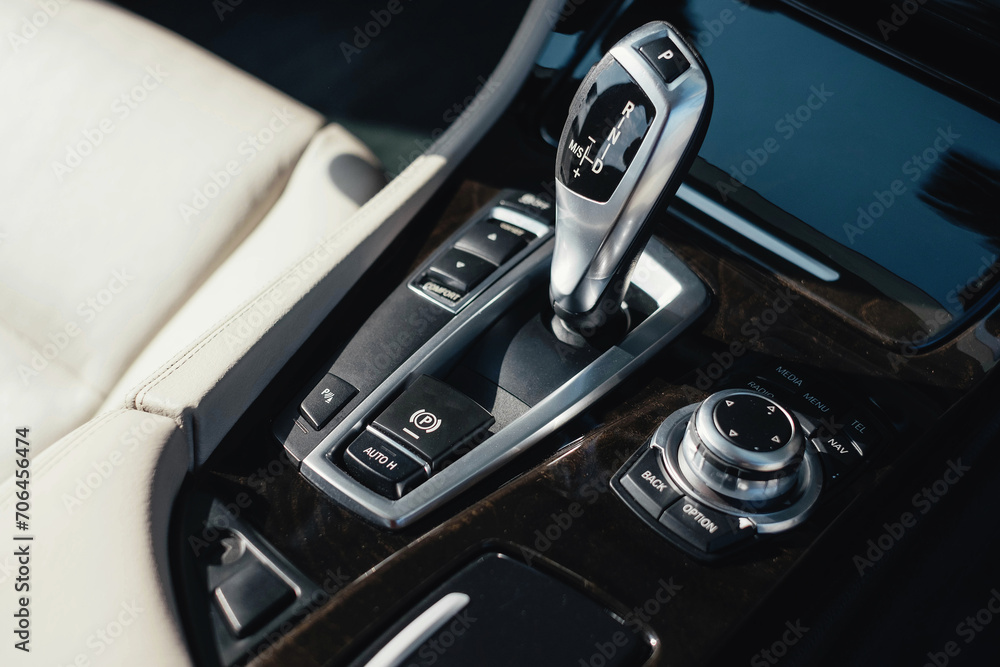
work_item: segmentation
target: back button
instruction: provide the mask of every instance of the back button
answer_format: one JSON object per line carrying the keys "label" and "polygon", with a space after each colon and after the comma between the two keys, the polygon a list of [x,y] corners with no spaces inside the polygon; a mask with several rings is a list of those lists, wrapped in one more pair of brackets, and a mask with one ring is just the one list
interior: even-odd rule
{"label": "back button", "polygon": [[650,447],[621,479],[622,485],[626,490],[646,512],[657,518],[668,505],[681,497],[680,493],[673,489],[666,480],[666,476],[660,463],[660,450]]}

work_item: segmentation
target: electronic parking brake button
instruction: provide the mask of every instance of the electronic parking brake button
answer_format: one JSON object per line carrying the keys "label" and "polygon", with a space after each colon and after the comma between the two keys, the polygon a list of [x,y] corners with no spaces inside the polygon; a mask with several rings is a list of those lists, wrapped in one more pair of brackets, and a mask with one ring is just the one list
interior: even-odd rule
{"label": "electronic parking brake button", "polygon": [[426,375],[420,377],[378,416],[373,423],[373,427],[386,434],[392,439],[404,445],[432,465],[434,470],[440,469],[444,463],[460,454],[466,447],[470,448],[480,442],[486,431],[494,422],[493,416],[474,401],[441,381]]}
{"label": "electronic parking brake button", "polygon": [[733,516],[712,509],[687,497],[683,497],[668,508],[659,521],[672,532],[706,553],[714,553],[740,542],[751,538],[757,531],[753,522],[746,518]]}
{"label": "electronic parking brake button", "polygon": [[666,476],[660,463],[661,454],[659,449],[649,448],[621,479],[622,485],[641,507],[655,518],[671,503],[681,497],[680,493],[673,489],[666,480]]}
{"label": "electronic parking brake button", "polygon": [[351,474],[366,486],[376,492],[391,499],[397,499],[428,478],[425,467],[399,447],[376,434],[366,430],[359,435],[344,452],[344,465]]}

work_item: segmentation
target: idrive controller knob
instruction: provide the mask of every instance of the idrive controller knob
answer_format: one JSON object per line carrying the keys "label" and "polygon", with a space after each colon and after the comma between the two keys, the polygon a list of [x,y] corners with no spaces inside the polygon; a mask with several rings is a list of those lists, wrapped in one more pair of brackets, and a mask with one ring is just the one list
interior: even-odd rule
{"label": "idrive controller knob", "polygon": [[781,498],[796,488],[806,445],[802,430],[795,417],[781,405],[759,394],[743,390],[726,390],[712,395],[699,406],[688,422],[678,453],[679,464],[689,481],[701,482],[714,492],[742,503],[766,505]]}

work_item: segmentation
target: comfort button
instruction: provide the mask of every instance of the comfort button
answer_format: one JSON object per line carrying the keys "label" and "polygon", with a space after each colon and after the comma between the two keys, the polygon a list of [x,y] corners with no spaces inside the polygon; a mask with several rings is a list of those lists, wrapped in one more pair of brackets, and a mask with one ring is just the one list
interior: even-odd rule
{"label": "comfort button", "polygon": [[687,497],[683,497],[664,512],[660,520],[663,525],[680,537],[706,553],[713,553],[751,538],[756,532],[754,523],[745,517],[734,517],[709,508]]}

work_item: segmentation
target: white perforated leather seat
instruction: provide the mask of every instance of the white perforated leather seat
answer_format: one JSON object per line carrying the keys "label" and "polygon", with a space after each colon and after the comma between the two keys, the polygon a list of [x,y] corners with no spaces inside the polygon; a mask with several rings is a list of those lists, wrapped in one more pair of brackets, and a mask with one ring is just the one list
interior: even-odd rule
{"label": "white perforated leather seat", "polygon": [[[113,6],[89,0],[44,3],[10,0],[0,4],[0,34],[8,36],[0,65],[0,87],[6,101],[0,111],[0,143],[4,148],[0,171],[0,434],[12,433],[15,427],[30,426],[34,454],[102,410],[125,406],[126,391],[282,273],[334,226],[352,214],[385,183],[373,155],[340,126],[323,126],[322,116],[181,38]],[[284,188],[291,170],[311,140],[328,166],[320,177],[331,181],[321,216],[282,220],[281,228],[260,222]],[[10,476],[14,458],[6,447],[0,458],[0,480]]]}

